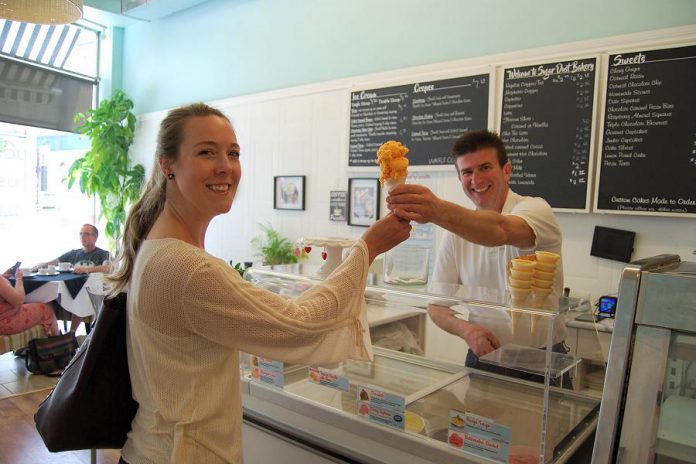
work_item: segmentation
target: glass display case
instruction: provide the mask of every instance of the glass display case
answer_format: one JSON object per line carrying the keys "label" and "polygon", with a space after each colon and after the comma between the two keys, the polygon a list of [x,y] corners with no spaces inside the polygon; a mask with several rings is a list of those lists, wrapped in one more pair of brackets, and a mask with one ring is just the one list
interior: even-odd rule
{"label": "glass display case", "polygon": [[[387,314],[390,321],[419,317],[421,328],[430,303],[448,307],[468,318],[491,319],[509,331],[500,348],[480,359],[483,363],[500,368],[498,372],[468,368],[459,364],[412,353],[374,347],[374,362],[346,361],[332,365],[316,366],[283,366],[284,384],[272,386],[246,378],[249,383],[245,406],[247,414],[265,416],[259,404],[266,402],[300,413],[296,427],[286,418],[283,426],[291,437],[302,430],[302,441],[317,443],[335,450],[349,462],[396,462],[397,456],[375,458],[391,451],[380,449],[386,442],[395,454],[409,450],[411,462],[565,462],[593,431],[600,399],[561,387],[560,377],[576,368],[580,359],[550,350],[565,312],[588,306],[587,301],[569,298],[540,305],[513,304],[509,294],[489,289],[476,289],[433,283],[403,286],[385,284],[381,276],[370,274],[364,296],[370,324]],[[312,266],[296,264],[248,269],[244,277],[256,285],[289,297],[296,296],[323,280]],[[359,455],[348,451],[342,442],[355,435],[362,439]],[[341,439],[324,437],[328,425],[344,430]],[[313,429],[305,421],[317,420],[326,424]],[[525,374],[536,374],[536,382]]]}
{"label": "glass display case", "polygon": [[624,270],[619,293],[619,304],[604,388],[605,394],[602,403],[592,462],[643,463],[696,463],[696,370],[693,366],[696,360],[696,262],[681,262],[677,255],[661,255],[631,263]]}

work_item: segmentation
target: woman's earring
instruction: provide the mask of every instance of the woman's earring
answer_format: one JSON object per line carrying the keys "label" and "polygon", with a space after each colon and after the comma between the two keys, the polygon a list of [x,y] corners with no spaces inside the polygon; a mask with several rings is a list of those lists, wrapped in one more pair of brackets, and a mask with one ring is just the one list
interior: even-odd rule
{"label": "woman's earring", "polygon": [[167,174],[167,178],[170,180],[174,179],[175,176],[173,172],[172,174],[171,172]]}

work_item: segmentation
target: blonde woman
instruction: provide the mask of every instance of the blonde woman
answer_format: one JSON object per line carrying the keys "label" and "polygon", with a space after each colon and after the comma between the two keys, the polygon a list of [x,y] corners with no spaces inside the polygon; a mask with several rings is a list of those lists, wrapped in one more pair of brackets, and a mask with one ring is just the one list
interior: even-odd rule
{"label": "blonde woman", "polygon": [[212,218],[230,211],[241,176],[240,148],[230,121],[219,111],[202,103],[172,110],[162,122],[158,138],[155,168],[142,196],[127,218],[122,250],[113,279],[115,291],[128,290],[128,355],[133,394],[140,405],[122,453],[122,461],[131,464],[154,463],[241,463],[241,404],[238,350],[289,362],[331,362],[349,358],[366,360],[371,357],[370,341],[362,302],[368,267],[375,257],[409,237],[409,223],[391,214],[373,224],[356,244],[342,265],[322,283],[291,301],[245,282],[236,271],[204,250],[206,230]]}

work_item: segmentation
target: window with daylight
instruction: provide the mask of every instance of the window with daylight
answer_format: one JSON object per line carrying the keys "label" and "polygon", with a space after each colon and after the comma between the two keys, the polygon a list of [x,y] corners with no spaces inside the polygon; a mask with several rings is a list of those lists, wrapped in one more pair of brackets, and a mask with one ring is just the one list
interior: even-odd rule
{"label": "window with daylight", "polygon": [[[54,258],[68,250],[80,247],[79,230],[83,223],[95,223],[98,213],[95,201],[81,194],[77,185],[68,190],[65,178],[70,165],[89,149],[89,140],[75,133],[74,114],[94,108],[97,82],[100,32],[76,25],[36,25],[0,19],[0,167],[0,232],[4,243],[0,250],[0,269],[5,270],[20,259],[26,267]],[[107,248],[106,239],[100,234],[98,246]]]}

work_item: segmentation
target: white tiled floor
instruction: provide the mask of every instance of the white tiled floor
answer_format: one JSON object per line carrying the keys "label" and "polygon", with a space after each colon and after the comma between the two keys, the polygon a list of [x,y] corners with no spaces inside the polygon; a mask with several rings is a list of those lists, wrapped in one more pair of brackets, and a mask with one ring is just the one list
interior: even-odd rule
{"label": "white tiled floor", "polygon": [[16,357],[11,352],[0,356],[0,398],[3,398],[22,393],[38,390],[55,385],[58,381],[58,377],[49,377],[41,375],[31,374],[26,370],[24,358]]}
{"label": "white tiled floor", "polygon": [[[10,352],[0,355],[0,399],[19,394],[43,389],[55,385],[58,381],[59,377],[50,377],[42,375],[32,374],[26,370],[24,357],[16,357]],[[78,343],[81,343],[85,334],[84,323],[77,329],[77,335]],[[64,331],[64,326],[60,328]]]}

